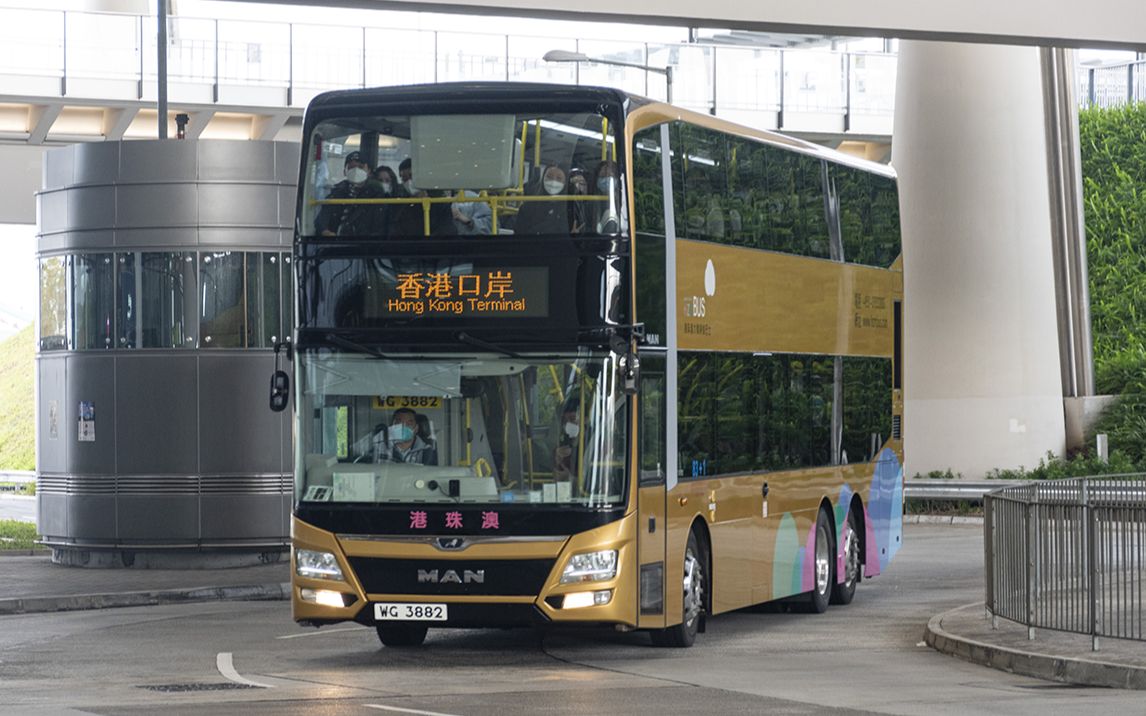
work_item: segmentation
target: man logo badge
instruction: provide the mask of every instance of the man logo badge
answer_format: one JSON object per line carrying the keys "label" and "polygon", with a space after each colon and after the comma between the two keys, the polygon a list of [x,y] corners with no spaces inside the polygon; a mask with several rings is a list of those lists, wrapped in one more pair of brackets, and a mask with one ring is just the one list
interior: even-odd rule
{"label": "man logo badge", "polygon": [[464,549],[467,545],[466,539],[459,537],[438,537],[435,543],[438,548],[442,550],[453,551]]}
{"label": "man logo badge", "polygon": [[445,570],[431,569],[427,570],[419,569],[417,573],[417,583],[442,584],[483,584],[485,579],[484,570],[461,570],[461,575],[455,570]]}

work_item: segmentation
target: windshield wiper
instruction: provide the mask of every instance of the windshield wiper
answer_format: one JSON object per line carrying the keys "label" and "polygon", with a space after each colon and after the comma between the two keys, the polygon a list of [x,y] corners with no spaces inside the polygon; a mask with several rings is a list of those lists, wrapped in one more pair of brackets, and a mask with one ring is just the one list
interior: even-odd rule
{"label": "windshield wiper", "polygon": [[347,339],[332,333],[328,333],[324,336],[327,341],[347,350],[366,354],[383,359],[391,359],[391,357],[375,348]]}
{"label": "windshield wiper", "polygon": [[462,331],[455,334],[456,339],[461,342],[483,349],[499,353],[514,358],[523,358],[520,354],[508,349],[468,334],[467,332]]}

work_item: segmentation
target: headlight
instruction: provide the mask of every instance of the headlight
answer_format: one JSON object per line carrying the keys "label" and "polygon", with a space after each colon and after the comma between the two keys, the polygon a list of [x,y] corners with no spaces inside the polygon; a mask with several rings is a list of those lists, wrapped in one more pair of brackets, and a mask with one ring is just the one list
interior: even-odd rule
{"label": "headlight", "polygon": [[298,549],[295,554],[295,568],[297,576],[308,578],[335,580],[345,580],[334,553]]}
{"label": "headlight", "polygon": [[562,574],[561,583],[576,583],[608,580],[614,578],[617,572],[617,550],[604,550],[595,552],[576,554],[571,557]]}

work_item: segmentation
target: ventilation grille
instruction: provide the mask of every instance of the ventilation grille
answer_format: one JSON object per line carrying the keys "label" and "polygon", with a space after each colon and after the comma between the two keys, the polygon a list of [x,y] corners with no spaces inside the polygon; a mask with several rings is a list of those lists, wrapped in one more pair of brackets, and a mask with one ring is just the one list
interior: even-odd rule
{"label": "ventilation grille", "polygon": [[208,476],[85,476],[40,475],[37,479],[37,493],[50,495],[94,495],[117,496],[170,495],[290,495],[293,488],[293,478],[291,474],[282,475]]}
{"label": "ventilation grille", "polygon": [[891,435],[892,439],[902,439],[901,432],[902,417],[899,415],[893,415],[892,420]]}

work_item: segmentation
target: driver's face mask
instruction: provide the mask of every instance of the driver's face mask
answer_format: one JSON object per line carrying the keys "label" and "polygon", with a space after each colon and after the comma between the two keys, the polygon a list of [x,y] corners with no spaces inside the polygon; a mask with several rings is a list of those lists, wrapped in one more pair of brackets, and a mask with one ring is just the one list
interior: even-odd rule
{"label": "driver's face mask", "polygon": [[391,425],[389,429],[389,437],[391,441],[399,443],[413,440],[414,436],[414,430],[404,423],[399,422]]}

